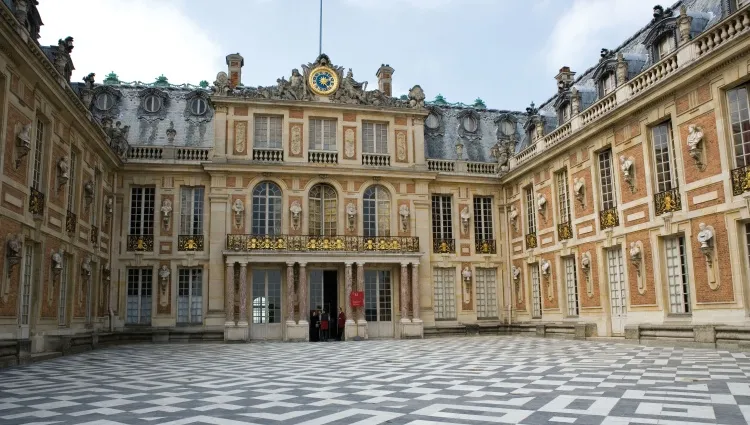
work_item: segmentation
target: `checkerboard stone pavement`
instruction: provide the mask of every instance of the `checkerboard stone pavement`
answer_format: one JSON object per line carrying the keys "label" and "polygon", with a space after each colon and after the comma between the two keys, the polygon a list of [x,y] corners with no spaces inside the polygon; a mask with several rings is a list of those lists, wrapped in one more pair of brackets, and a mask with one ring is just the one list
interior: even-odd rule
{"label": "checkerboard stone pavement", "polygon": [[152,345],[148,344],[114,347],[25,366],[0,370],[0,424],[213,424],[217,425],[274,424],[334,425],[341,424],[609,424],[737,424],[750,422],[750,353],[681,348],[644,347],[617,343],[495,336],[413,340],[376,340],[356,342]]}

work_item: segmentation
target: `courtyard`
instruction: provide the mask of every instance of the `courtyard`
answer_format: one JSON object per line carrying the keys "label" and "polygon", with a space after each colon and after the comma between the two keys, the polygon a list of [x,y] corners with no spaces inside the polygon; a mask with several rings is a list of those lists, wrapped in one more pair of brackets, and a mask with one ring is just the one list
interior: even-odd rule
{"label": "courtyard", "polygon": [[114,347],[0,371],[0,424],[303,424],[464,424],[487,423],[536,424],[738,424],[750,422],[750,359],[746,353],[684,348],[658,348],[607,342],[575,341],[510,336],[416,340],[374,340],[357,342],[154,345],[149,344]]}

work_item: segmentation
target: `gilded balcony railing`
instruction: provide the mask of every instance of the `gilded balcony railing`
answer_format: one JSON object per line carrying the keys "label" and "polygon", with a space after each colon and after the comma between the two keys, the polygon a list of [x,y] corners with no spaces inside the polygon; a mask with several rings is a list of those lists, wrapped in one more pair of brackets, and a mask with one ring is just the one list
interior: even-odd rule
{"label": "gilded balcony railing", "polygon": [[455,239],[433,239],[433,253],[437,253],[446,254],[455,252]]}
{"label": "gilded balcony railing", "polygon": [[68,210],[66,216],[65,228],[67,232],[67,233],[71,234],[75,233],[77,225],[77,218],[76,214]]}
{"label": "gilded balcony railing", "polygon": [[253,235],[244,234],[240,235],[227,235],[226,250],[246,252],[252,251],[317,252],[351,252],[374,253],[402,253],[419,252],[419,237],[376,237],[354,236],[324,236],[302,235]]}
{"label": "gilded balcony railing", "polygon": [[734,196],[740,195],[746,192],[750,192],[750,164],[745,166],[741,167],[731,170],[731,178],[733,194]]}
{"label": "gilded balcony railing", "polygon": [[178,251],[204,251],[204,235],[178,235],[178,243],[177,245]]}
{"label": "gilded balcony railing", "polygon": [[475,240],[475,253],[480,254],[496,254],[496,241],[493,239],[486,239],[484,240]]}
{"label": "gilded balcony railing", "polygon": [[90,242],[96,244],[98,240],[99,232],[98,226],[92,225],[90,235]]}
{"label": "gilded balcony railing", "polygon": [[612,208],[606,209],[600,211],[600,227],[602,230],[619,226],[619,216],[618,211],[616,206]]}
{"label": "gilded balcony railing", "polygon": [[572,227],[571,223],[562,223],[558,224],[558,239],[560,240],[564,240],[571,239],[573,236],[572,231]]}
{"label": "gilded balcony railing", "polygon": [[33,188],[30,188],[29,208],[29,212],[34,215],[43,215],[44,211],[45,203],[45,194]]}
{"label": "gilded balcony railing", "polygon": [[538,245],[537,237],[536,233],[528,233],[530,234],[526,234],[525,239],[526,245],[526,249],[532,249],[537,247]]}
{"label": "gilded balcony railing", "polygon": [[669,190],[658,193],[654,195],[655,216],[659,216],[663,214],[681,210],[682,209],[681,200],[681,196],[678,188],[674,188]]}
{"label": "gilded balcony railing", "polygon": [[153,251],[154,245],[154,235],[128,235],[127,240],[127,251],[136,251],[140,252]]}

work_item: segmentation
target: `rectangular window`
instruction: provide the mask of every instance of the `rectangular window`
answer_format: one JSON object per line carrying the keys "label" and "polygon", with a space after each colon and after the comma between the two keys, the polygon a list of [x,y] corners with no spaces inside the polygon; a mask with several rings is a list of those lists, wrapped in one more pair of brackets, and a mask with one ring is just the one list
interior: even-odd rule
{"label": "rectangular window", "polygon": [[391,275],[390,271],[384,270],[365,270],[364,278],[365,280],[365,319],[369,322],[387,322],[392,320],[391,285]]}
{"label": "rectangular window", "polygon": [[476,289],[477,319],[491,319],[498,318],[497,292],[496,273],[496,269],[482,268],[476,268]]}
{"label": "rectangular window", "polygon": [[676,46],[675,45],[675,40],[673,34],[669,34],[662,37],[657,43],[657,47],[658,51],[659,59],[663,59],[668,55],[675,50]]}
{"label": "rectangular window", "polygon": [[568,183],[568,174],[566,169],[556,173],[556,178],[558,201],[558,209],[560,222],[561,224],[570,223],[570,207]]}
{"label": "rectangular window", "polygon": [[202,292],[202,268],[180,268],[178,272],[177,323],[184,324],[202,324],[202,307],[203,303]]}
{"label": "rectangular window", "polygon": [[540,264],[536,263],[530,266],[531,281],[532,287],[532,318],[542,318],[542,313],[541,287],[539,265]]}
{"label": "rectangular window", "polygon": [[35,270],[34,269],[34,254],[35,252],[33,243],[26,241],[25,246],[23,277],[20,296],[21,306],[20,325],[29,325],[30,319],[31,295]]}
{"label": "rectangular window", "polygon": [[577,281],[576,262],[575,257],[570,256],[562,258],[565,275],[565,282],[567,298],[568,316],[575,317],[579,316],[578,285]]}
{"label": "rectangular window", "polygon": [[41,192],[42,188],[43,154],[45,125],[41,120],[37,120],[36,130],[33,159],[32,174],[31,187],[36,190]]}
{"label": "rectangular window", "polygon": [[276,116],[255,116],[254,121],[254,148],[261,148],[282,149],[282,124],[283,118]]}
{"label": "rectangular window", "polygon": [[62,268],[60,273],[59,282],[60,288],[59,288],[58,311],[58,322],[59,326],[67,326],[67,296],[69,280],[69,260],[68,256],[63,254],[62,257]]}
{"label": "rectangular window", "polygon": [[78,182],[76,178],[77,158],[77,153],[71,150],[70,155],[70,161],[69,174],[70,178],[68,182],[68,197],[67,210],[71,212],[75,213],[75,189]]}
{"label": "rectangular window", "polygon": [[432,195],[432,218],[433,240],[453,240],[452,225],[452,196],[448,195]]}
{"label": "rectangular window", "polygon": [[683,235],[675,237],[665,238],[667,280],[669,287],[670,309],[671,313],[681,314],[690,313],[690,299],[689,286],[687,274],[687,268],[685,244]]}
{"label": "rectangular window", "polygon": [[204,187],[200,186],[196,187],[186,187],[182,186],[180,191],[181,197],[181,208],[180,235],[203,235],[203,230],[204,193]]}
{"label": "rectangular window", "polygon": [[736,167],[742,167],[750,164],[750,116],[748,98],[748,86],[743,86],[727,92],[729,108],[733,150]]}
{"label": "rectangular window", "polygon": [[475,240],[480,241],[495,240],[493,229],[492,206],[492,198],[475,196],[473,199],[474,215],[474,226]]}
{"label": "rectangular window", "polygon": [[310,150],[337,151],[336,139],[337,121],[330,119],[311,119],[309,132]]}
{"label": "rectangular window", "polygon": [[152,300],[152,282],[153,270],[150,268],[128,268],[128,274],[127,289],[126,324],[151,324]]}
{"label": "rectangular window", "polygon": [[388,131],[388,127],[387,123],[379,123],[365,122],[362,124],[363,142],[363,153],[371,153],[386,154],[388,151],[387,139]]}
{"label": "rectangular window", "polygon": [[674,159],[671,132],[671,124],[667,122],[652,128],[654,155],[656,173],[657,193],[665,192],[677,187],[676,167],[673,166]]}
{"label": "rectangular window", "polygon": [[456,320],[455,282],[455,268],[433,268],[435,316],[435,320]]}
{"label": "rectangular window", "polygon": [[155,198],[155,188],[151,187],[135,187],[131,188],[130,223],[129,235],[154,235],[154,220]]}
{"label": "rectangular window", "polygon": [[603,97],[613,92],[616,88],[616,75],[611,72],[601,80]]}
{"label": "rectangular window", "polygon": [[533,188],[531,186],[525,190],[525,199],[527,219],[527,234],[536,234],[536,212],[533,192]]}
{"label": "rectangular window", "polygon": [[599,165],[600,183],[602,210],[608,210],[616,207],[617,206],[613,181],[612,168],[612,154],[611,149],[607,149],[598,154]]}

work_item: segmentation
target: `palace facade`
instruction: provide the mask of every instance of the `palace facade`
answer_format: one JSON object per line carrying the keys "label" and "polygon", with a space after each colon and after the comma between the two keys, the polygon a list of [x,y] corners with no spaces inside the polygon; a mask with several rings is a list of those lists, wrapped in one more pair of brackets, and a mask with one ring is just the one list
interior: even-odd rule
{"label": "palace facade", "polygon": [[440,94],[429,102],[419,84],[401,97],[391,93],[395,69],[384,64],[374,72],[378,83],[372,88],[323,53],[270,86],[259,86],[243,71],[244,57],[231,53],[212,84],[174,85],[163,75],[151,83],[123,81],[112,72],[97,84],[92,73],[81,83],[71,83],[73,38],[61,39],[56,47],[37,43],[41,21],[34,0],[4,0],[0,4],[0,128],[4,147],[0,152],[0,225],[4,240],[0,249],[0,362],[27,361],[34,353],[65,352],[119,340],[309,340],[312,310],[346,313],[345,338],[416,338],[454,332],[535,332],[539,335],[619,336],[634,340],[661,338],[688,343],[738,345],[749,339],[748,318],[750,286],[750,124],[747,84],[750,65],[750,6],[743,0],[683,0],[670,8],[654,7],[652,21],[617,49],[603,49],[599,63],[579,76],[566,66],[556,75],[557,93],[548,101],[520,112],[489,109],[479,98],[472,104],[449,104]]}

